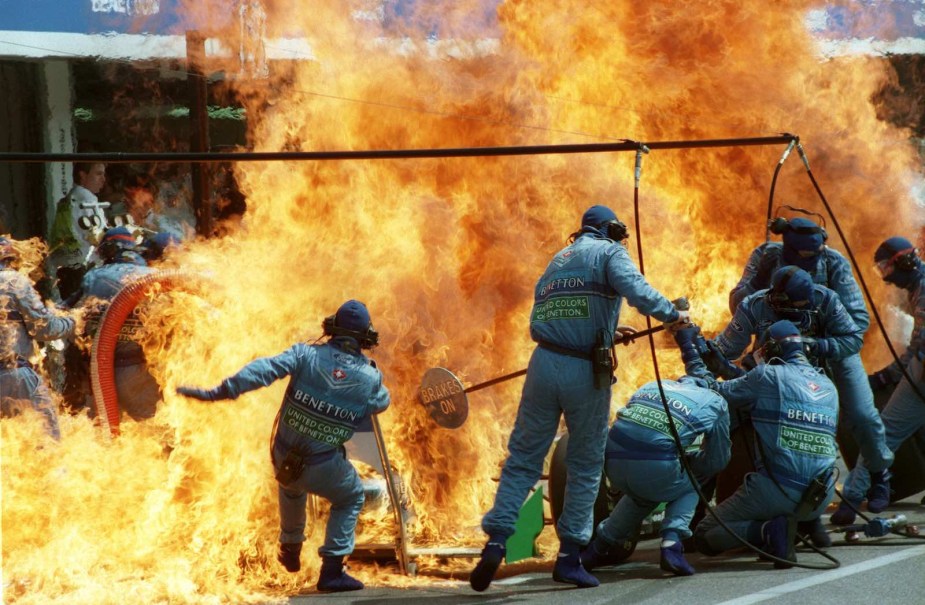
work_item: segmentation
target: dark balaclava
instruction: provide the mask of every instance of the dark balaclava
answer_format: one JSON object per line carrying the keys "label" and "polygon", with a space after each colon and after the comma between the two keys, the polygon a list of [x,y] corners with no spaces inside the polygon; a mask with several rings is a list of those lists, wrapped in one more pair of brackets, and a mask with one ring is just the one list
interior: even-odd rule
{"label": "dark balaclava", "polygon": [[817,263],[817,257],[824,250],[825,236],[823,230],[815,223],[808,219],[798,217],[789,220],[787,226],[782,235],[783,245],[782,257],[786,264],[795,265],[807,271],[813,271]]}

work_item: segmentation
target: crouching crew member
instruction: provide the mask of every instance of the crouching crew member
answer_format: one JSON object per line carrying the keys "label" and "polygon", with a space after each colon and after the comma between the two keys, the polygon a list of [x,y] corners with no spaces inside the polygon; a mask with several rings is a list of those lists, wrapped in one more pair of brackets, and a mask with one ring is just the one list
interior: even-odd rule
{"label": "crouching crew member", "polygon": [[207,390],[182,386],[177,388],[177,393],[205,401],[235,399],[246,392],[266,386],[285,376],[291,377],[274,429],[272,459],[278,483],[280,527],[278,559],[290,573],[299,571],[301,547],[305,539],[307,494],[315,494],[330,501],[331,507],[323,545],[319,548],[322,564],[317,590],[335,592],[363,589],[364,584],[345,572],[344,557],[353,552],[357,518],[364,501],[364,491],[356,470],[346,458],[344,445],[363,421],[387,408],[391,399],[375,363],[360,351],[378,345],[378,333],[373,329],[366,305],[351,299],[323,321],[324,334],[330,337],[327,342],[317,345],[297,343],[279,356],[256,359],[214,388]]}
{"label": "crouching crew member", "polygon": [[[92,309],[87,322],[87,332],[94,335],[105,310],[122,289],[134,280],[154,272],[143,258],[135,235],[125,227],[115,227],[106,231],[100,242],[98,253],[104,264],[87,272],[82,281],[77,306]],[[134,332],[141,326],[137,311],[133,311],[120,330],[114,356],[115,372],[115,383],[120,406],[133,420],[145,420],[153,417],[161,397],[160,386],[149,371],[143,349],[135,339]],[[85,391],[85,397],[89,397],[89,377],[81,388]]]}
{"label": "crouching crew member", "polygon": [[537,346],[531,357],[513,431],[508,442],[509,456],[504,464],[493,507],[482,519],[482,528],[489,537],[480,560],[470,576],[470,584],[475,591],[487,590],[505,554],[505,542],[512,535],[521,505],[540,478],[544,461],[564,414],[570,437],[566,461],[568,473],[563,510],[556,525],[561,548],[553,572],[553,580],[583,587],[599,586],[599,582],[581,566],[580,549],[589,542],[593,528],[592,511],[601,478],[609,415],[613,368],[610,351],[624,298],[640,312],[677,327],[688,320],[688,311],[681,311],[648,284],[633,263],[623,243],[628,236],[626,227],[609,208],[594,205],[583,214],[580,230],[572,235],[572,242],[555,255],[535,287],[535,298],[530,321],[530,333]]}
{"label": "crouching crew member", "polygon": [[[884,281],[907,291],[909,307],[914,323],[909,343],[898,364],[895,362],[870,376],[869,383],[874,390],[881,390],[898,383],[881,414],[887,446],[893,453],[925,424],[925,404],[902,374],[900,366],[904,367],[920,393],[925,393],[923,366],[925,362],[925,266],[916,254],[916,250],[908,238],[892,237],[883,242],[875,253],[875,262]],[[845,526],[855,521],[855,510],[868,495],[868,511],[879,512],[889,504],[889,493],[885,493],[886,501],[876,501],[872,496],[875,485],[871,487],[872,466],[862,451],[857,463],[844,483],[843,495],[847,502],[842,502],[831,518],[832,523]]]}
{"label": "crouching crew member", "polygon": [[[793,548],[797,522],[817,520],[832,498],[834,487],[833,471],[837,453],[835,434],[838,417],[838,398],[834,384],[818,369],[810,365],[803,352],[804,345],[798,329],[790,321],[781,320],[771,326],[759,357],[759,365],[740,378],[711,384],[724,398],[732,411],[743,409],[749,413],[755,430],[754,452],[756,472],[748,474],[736,492],[717,506],[716,515],[735,533],[779,559],[795,561]],[[694,538],[698,551],[708,555],[717,555],[741,544],[709,514],[695,527]],[[714,380],[698,356],[685,353],[689,346],[686,334],[678,334],[687,373]],[[775,567],[788,567],[786,563],[775,562]]]}
{"label": "crouching crew member", "polygon": [[[761,338],[771,324],[780,319],[791,320],[800,330],[808,358],[813,365],[828,369],[838,392],[842,422],[856,440],[862,454],[875,472],[869,499],[871,510],[880,511],[889,504],[889,468],[894,456],[886,445],[884,424],[874,402],[873,396],[860,356],[864,333],[835,291],[815,283],[807,272],[795,266],[784,266],[772,273],[770,288],[750,295],[742,301],[729,325],[714,341],[720,351],[729,359],[738,358],[754,335],[757,347],[762,344]],[[813,531],[818,536],[822,535],[818,525]]]}
{"label": "crouching crew member", "polygon": [[72,336],[75,328],[75,318],[56,315],[48,309],[28,278],[17,271],[11,265],[17,256],[12,241],[0,235],[0,414],[5,417],[17,415],[25,401],[44,417],[48,433],[55,439],[61,438],[56,406],[44,381],[29,361],[33,354],[33,340],[45,342]]}
{"label": "crouching crew member", "polygon": [[[617,414],[617,418],[608,435],[605,468],[611,486],[624,493],[609,517],[598,526],[595,540],[581,553],[582,562],[587,570],[623,561],[638,539],[642,521],[662,502],[666,503],[662,530],[660,568],[683,577],[696,571],[685,559],[682,541],[692,536],[689,528],[699,497],[679,458],[678,447],[672,435],[657,382],[650,382],[638,390]],[[664,380],[662,386],[681,443],[687,450],[699,436],[703,437],[700,448],[685,454],[690,468],[701,485],[726,466],[730,457],[729,417],[727,405],[721,396],[708,388],[706,379],[683,376],[676,381]]]}
{"label": "crouching crew member", "polygon": [[[764,288],[773,288],[772,279],[783,266],[797,266],[808,274],[814,283],[828,288],[835,292],[847,312],[856,325],[862,338],[870,325],[870,317],[862,292],[852,272],[850,263],[842,254],[826,245],[827,235],[824,227],[806,218],[798,217],[788,219],[777,217],[767,225],[770,232],[781,235],[782,243],[768,242],[757,247],[750,256],[741,280],[730,294],[730,308],[733,313],[746,296]],[[890,491],[888,470],[895,457],[886,444],[884,427],[876,408],[866,372],[859,353],[847,355],[831,355],[831,351],[821,350],[832,380],[837,386],[843,424],[854,438],[872,473],[868,506],[881,509],[888,505]],[[812,214],[802,209],[785,207],[798,212]]]}

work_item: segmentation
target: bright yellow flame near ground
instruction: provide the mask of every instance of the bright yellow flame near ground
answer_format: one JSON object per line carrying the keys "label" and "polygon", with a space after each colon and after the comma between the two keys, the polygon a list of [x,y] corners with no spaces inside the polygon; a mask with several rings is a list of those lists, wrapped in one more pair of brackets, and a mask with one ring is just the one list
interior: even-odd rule
{"label": "bright yellow flame near ground", "polygon": [[[479,545],[479,518],[490,507],[522,383],[517,380],[472,395],[469,421],[455,432],[433,426],[415,395],[425,369],[444,365],[470,385],[526,366],[532,348],[527,327],[534,282],[590,204],[607,203],[632,227],[633,155],[623,154],[536,157],[242,164],[235,167],[250,205],[242,229],[220,240],[198,241],[168,262],[211,279],[201,297],[178,293],[158,300],[150,311],[148,350],[153,368],[167,394],[154,422],[125,424],[123,436],[111,443],[84,419],[65,418],[61,444],[47,444],[28,417],[3,423],[3,575],[6,599],[23,603],[192,602],[261,601],[309,589],[316,577],[322,521],[312,524],[300,574],[286,574],[274,559],[277,530],[276,494],[268,459],[269,435],[286,381],[231,402],[207,405],[174,396],[176,384],[214,385],[257,356],[277,354],[294,342],[319,337],[321,319],[349,297],[367,302],[383,344],[373,353],[393,395],[392,409],[381,417],[393,463],[410,489],[418,521],[410,528],[415,545]],[[668,1],[641,3],[519,2],[499,6],[500,40],[490,53],[461,58],[423,40],[432,15],[407,18],[408,32],[352,18],[343,2],[301,4],[267,1],[268,38],[302,29],[318,61],[273,67],[271,82],[237,83],[246,97],[255,150],[387,149],[595,142],[623,138],[648,141],[764,136],[790,131],[802,137],[815,173],[869,279],[871,250],[883,238],[922,223],[908,190],[917,168],[907,134],[879,121],[868,99],[888,76],[888,64],[875,58],[819,59],[802,20],[813,2],[791,2],[748,8],[734,1],[684,6]],[[768,186],[784,146],[653,152],[645,157],[640,206],[646,271],[651,283],[669,297],[690,296],[695,320],[711,335],[728,320],[727,296],[752,248],[763,239]],[[614,407],[654,374],[645,343],[622,349]],[[823,211],[795,153],[781,170],[776,201]],[[389,541],[391,516],[375,510],[363,517],[361,541]],[[485,35],[463,25],[485,7],[458,5],[446,18],[462,41]],[[359,564],[359,576],[373,584],[410,583],[390,570]],[[659,341],[663,377],[674,377],[680,369],[675,349]],[[627,308],[621,322],[644,328],[644,320]],[[830,245],[843,249],[829,221]],[[377,2],[350,5],[376,13]]]}

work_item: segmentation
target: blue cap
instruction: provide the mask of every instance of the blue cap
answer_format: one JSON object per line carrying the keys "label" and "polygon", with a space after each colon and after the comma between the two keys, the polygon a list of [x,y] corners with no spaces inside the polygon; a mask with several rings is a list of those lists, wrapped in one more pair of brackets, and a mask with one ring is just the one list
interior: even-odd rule
{"label": "blue cap", "polygon": [[363,303],[356,300],[349,300],[341,305],[335,315],[335,326],[345,329],[357,332],[364,332],[369,328],[370,322],[370,316],[366,306]]}
{"label": "blue cap", "polygon": [[600,205],[595,205],[586,210],[582,217],[581,227],[597,227],[611,221],[617,220],[617,216],[610,208]]}

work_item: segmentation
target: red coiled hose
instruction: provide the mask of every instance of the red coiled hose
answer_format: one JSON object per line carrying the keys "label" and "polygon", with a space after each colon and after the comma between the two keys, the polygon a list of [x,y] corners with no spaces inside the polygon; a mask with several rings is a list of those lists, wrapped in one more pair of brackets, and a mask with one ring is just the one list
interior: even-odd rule
{"label": "red coiled hose", "polygon": [[125,321],[144,297],[158,284],[165,290],[169,290],[185,283],[190,279],[191,275],[177,270],[167,270],[145,275],[130,282],[119,291],[103,314],[92,344],[90,370],[92,394],[97,416],[109,430],[112,436],[119,435],[120,409],[115,382],[114,356],[119,333]]}

